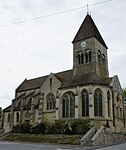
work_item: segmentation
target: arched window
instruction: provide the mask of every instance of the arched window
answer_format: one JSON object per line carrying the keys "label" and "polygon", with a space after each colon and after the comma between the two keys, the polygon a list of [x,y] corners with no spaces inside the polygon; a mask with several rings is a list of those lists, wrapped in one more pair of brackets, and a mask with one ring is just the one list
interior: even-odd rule
{"label": "arched window", "polygon": [[91,62],[91,51],[89,51],[89,62]]}
{"label": "arched window", "polygon": [[84,60],[83,53],[81,53],[81,64],[83,64]]}
{"label": "arched window", "polygon": [[91,50],[86,50],[85,55],[85,63],[87,63],[91,62],[92,57],[91,56]]}
{"label": "arched window", "polygon": [[102,51],[98,50],[98,60],[100,64],[101,55],[101,52]]}
{"label": "arched window", "polygon": [[84,62],[84,56],[83,52],[79,52],[78,55],[78,64],[83,64]]}
{"label": "arched window", "polygon": [[101,89],[97,88],[94,93],[94,116],[102,116],[103,111],[102,113],[103,110],[102,109],[102,93]]}
{"label": "arched window", "polygon": [[82,93],[82,116],[84,117],[88,117],[89,115],[89,96],[87,91],[85,90],[83,90]]}
{"label": "arched window", "polygon": [[119,107],[117,105],[116,110],[116,116],[118,120],[119,118]]}
{"label": "arched window", "polygon": [[120,108],[120,119],[123,119],[122,110],[122,108]]}
{"label": "arched window", "polygon": [[47,101],[47,110],[54,110],[55,108],[55,99],[54,95],[50,93],[51,94],[48,94],[46,99]]}
{"label": "arched window", "polygon": [[85,56],[85,63],[88,63],[88,53],[86,51]]}
{"label": "arched window", "polygon": [[110,117],[110,92],[108,90],[107,95],[107,100],[108,112],[108,117]]}
{"label": "arched window", "polygon": [[68,92],[64,94],[62,100],[62,117],[65,118],[71,118],[75,117],[75,102],[74,93],[70,92]]}
{"label": "arched window", "polygon": [[16,115],[16,122],[19,122],[19,112],[17,112]]}
{"label": "arched window", "polygon": [[78,56],[78,64],[81,64],[81,58],[79,53]]}

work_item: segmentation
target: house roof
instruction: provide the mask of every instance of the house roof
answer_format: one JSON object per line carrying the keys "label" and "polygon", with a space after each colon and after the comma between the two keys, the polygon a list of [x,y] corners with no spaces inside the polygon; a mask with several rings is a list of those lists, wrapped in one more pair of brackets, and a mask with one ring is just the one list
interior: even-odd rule
{"label": "house roof", "polygon": [[93,20],[90,15],[87,14],[78,31],[76,35],[75,36],[75,37],[72,42],[73,43],[83,40],[93,37],[95,37],[106,49],[107,47],[102,37],[95,24]]}

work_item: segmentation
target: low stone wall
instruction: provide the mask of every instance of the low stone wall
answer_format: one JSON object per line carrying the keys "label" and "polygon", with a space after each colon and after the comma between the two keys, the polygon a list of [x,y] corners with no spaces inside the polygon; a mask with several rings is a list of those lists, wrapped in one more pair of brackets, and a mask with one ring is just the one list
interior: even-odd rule
{"label": "low stone wall", "polygon": [[121,142],[126,141],[126,134],[122,133],[117,133],[107,132],[106,130],[102,130],[104,131],[99,133],[101,134],[97,134],[99,135],[94,139],[96,140],[92,140],[92,144],[95,145],[101,145],[112,144]]}

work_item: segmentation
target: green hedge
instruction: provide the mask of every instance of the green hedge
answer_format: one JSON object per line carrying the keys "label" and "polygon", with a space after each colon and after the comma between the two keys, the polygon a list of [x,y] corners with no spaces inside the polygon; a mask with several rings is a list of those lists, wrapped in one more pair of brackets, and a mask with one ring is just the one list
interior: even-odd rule
{"label": "green hedge", "polygon": [[28,122],[25,122],[21,123],[13,127],[13,132],[18,133],[31,133],[31,124]]}
{"label": "green hedge", "polygon": [[41,123],[40,124],[38,123],[34,125],[29,124],[31,123],[26,122],[19,124],[13,127],[13,132],[18,133],[25,133],[42,134],[84,134],[92,127],[89,120],[85,120],[80,119],[76,120],[61,121],[57,121],[54,123],[53,124]]}

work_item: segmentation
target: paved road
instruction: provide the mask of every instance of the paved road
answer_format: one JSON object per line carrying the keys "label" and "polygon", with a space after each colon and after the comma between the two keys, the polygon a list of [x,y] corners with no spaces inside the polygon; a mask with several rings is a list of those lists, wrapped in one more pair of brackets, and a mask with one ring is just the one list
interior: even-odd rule
{"label": "paved road", "polygon": [[76,146],[63,146],[61,145],[62,146],[55,145],[39,144],[41,145],[37,144],[28,144],[18,143],[4,142],[0,142],[0,150],[79,150],[81,149]]}
{"label": "paved road", "polygon": [[112,146],[102,148],[98,149],[94,149],[97,150],[126,150],[126,143],[122,143],[124,144],[120,144]]}
{"label": "paved road", "polygon": [[[86,150],[91,148],[78,147],[76,146],[59,146],[51,145],[47,145],[41,144],[43,145],[35,144],[30,144],[16,143],[4,142],[0,142],[0,150]],[[101,148],[97,149],[99,148],[95,148],[95,150],[126,150],[126,143],[121,144],[108,147]]]}

